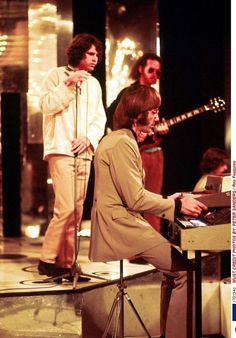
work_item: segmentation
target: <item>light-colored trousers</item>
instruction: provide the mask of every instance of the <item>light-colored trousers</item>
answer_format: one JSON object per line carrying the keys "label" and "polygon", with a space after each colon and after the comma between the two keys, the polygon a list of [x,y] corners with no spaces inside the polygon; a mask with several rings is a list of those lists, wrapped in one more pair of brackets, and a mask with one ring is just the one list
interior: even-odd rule
{"label": "light-colored trousers", "polygon": [[162,336],[166,338],[193,338],[193,329],[192,325],[193,321],[193,266],[192,262],[188,260],[175,248],[167,241],[163,243],[145,251],[139,255],[163,273],[161,288],[160,320],[160,327]]}
{"label": "light-colored trousers", "polygon": [[[91,160],[59,155],[55,155],[50,157],[48,161],[50,174],[51,175],[55,197],[53,216],[46,231],[43,243],[41,257],[40,259],[45,262],[54,263],[61,267],[66,267],[70,268],[75,258],[75,241],[78,228],[81,222],[84,202],[86,195],[91,165]],[[76,169],[76,183],[75,180],[75,167]]]}

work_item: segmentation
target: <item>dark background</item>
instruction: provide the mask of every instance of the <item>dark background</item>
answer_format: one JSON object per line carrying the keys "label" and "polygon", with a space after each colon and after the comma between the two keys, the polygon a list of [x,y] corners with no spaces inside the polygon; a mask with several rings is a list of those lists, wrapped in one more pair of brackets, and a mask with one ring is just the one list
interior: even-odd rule
{"label": "dark background", "polygon": [[163,147],[165,154],[165,167],[164,188],[167,192],[191,190],[200,174],[198,167],[201,156],[205,149],[212,146],[225,148],[225,126],[226,118],[230,113],[230,1],[211,0],[205,1],[183,1],[173,2],[168,1],[160,1],[159,7],[161,50],[163,73],[161,84],[161,92],[163,103],[164,116],[168,118],[191,110],[209,102],[209,99],[219,96],[225,99],[227,108],[225,112],[215,113],[206,113],[189,120],[180,125],[174,126],[163,142]]}
{"label": "dark background", "polygon": [[[168,194],[178,191],[191,191],[200,175],[199,168],[199,162],[204,150],[211,146],[225,148],[225,127],[226,119],[230,114],[230,20],[230,1],[212,0],[189,1],[185,0],[180,1],[160,0],[157,7],[157,18],[159,16],[162,66],[162,76],[160,84],[162,99],[161,114],[167,119],[192,110],[208,103],[210,99],[219,96],[226,101],[227,110],[216,114],[209,111],[170,128],[170,132],[164,138],[162,144],[165,158],[163,194]],[[73,1],[74,29],[74,34],[82,32],[90,32],[105,42],[105,1],[87,0],[86,2],[78,1]],[[95,75],[100,81],[104,94],[104,104],[105,102],[105,61],[97,67]],[[93,172],[92,172],[88,194],[84,212],[85,218],[90,216],[90,206],[92,198]],[[135,16],[135,1],[128,2],[131,7],[133,3],[133,11]],[[144,12],[144,21],[148,20]],[[148,39],[148,32],[145,27],[146,34]]]}

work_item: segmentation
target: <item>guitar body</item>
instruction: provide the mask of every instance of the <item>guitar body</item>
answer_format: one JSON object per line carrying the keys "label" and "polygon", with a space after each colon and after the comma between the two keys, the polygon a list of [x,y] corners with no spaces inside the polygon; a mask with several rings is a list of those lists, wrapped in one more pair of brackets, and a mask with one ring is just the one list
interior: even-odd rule
{"label": "guitar body", "polygon": [[[153,152],[148,152],[144,151],[149,148],[145,148],[140,147],[140,154],[142,159],[143,167],[145,174],[145,178],[144,180],[145,184],[145,188],[150,191],[157,194],[162,194],[163,177],[164,163],[164,158],[162,149],[158,149]],[[145,212],[143,216],[148,222],[157,232],[161,232],[161,219],[155,215]],[[156,142],[156,146],[159,146],[160,142]],[[151,145],[147,145],[147,147],[154,146],[152,143]]]}
{"label": "guitar body", "polygon": [[149,136],[152,138],[152,142],[148,143],[145,143],[145,141],[139,143],[139,149],[141,153],[143,151],[149,149],[156,147],[159,147],[162,141],[162,140],[161,136],[159,139],[157,136],[151,135],[153,136]]}

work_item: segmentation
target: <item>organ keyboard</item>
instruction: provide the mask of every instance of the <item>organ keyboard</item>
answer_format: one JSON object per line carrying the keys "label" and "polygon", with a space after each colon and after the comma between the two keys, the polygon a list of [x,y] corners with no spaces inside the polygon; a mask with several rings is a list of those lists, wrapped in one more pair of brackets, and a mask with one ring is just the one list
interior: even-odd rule
{"label": "organ keyboard", "polygon": [[184,216],[181,218],[177,218],[174,223],[170,223],[169,230],[169,241],[178,246],[185,252],[192,250],[195,252],[195,330],[196,338],[202,338],[202,290],[201,286],[202,282],[201,267],[201,251],[204,250],[206,251],[231,250],[231,217],[230,210],[230,192],[225,192],[202,195],[200,199],[210,208],[198,218],[193,218]]}
{"label": "organ keyboard", "polygon": [[169,233],[169,238],[170,242],[180,247],[185,252],[192,250],[195,252],[195,328],[196,338],[202,338],[202,291],[201,286],[202,282],[201,261],[201,251],[204,250],[208,251],[223,250],[230,250],[231,246],[231,222],[220,224],[209,225],[198,219],[186,218],[177,218],[175,222],[170,224]]}
{"label": "organ keyboard", "polygon": [[177,218],[175,222],[171,224],[170,232],[169,234],[170,242],[178,246],[183,250],[229,250],[231,245],[231,223],[226,223],[211,225],[209,225],[196,218],[196,219],[181,218]]}
{"label": "organ keyboard", "polygon": [[231,191],[224,192],[209,194],[202,194],[200,197],[196,198],[208,206],[208,211],[203,213],[197,218],[193,218],[185,216],[176,219],[174,223],[171,224],[169,234],[169,239],[172,243],[178,245],[183,250],[229,250],[231,245],[231,210],[230,206],[231,198]]}

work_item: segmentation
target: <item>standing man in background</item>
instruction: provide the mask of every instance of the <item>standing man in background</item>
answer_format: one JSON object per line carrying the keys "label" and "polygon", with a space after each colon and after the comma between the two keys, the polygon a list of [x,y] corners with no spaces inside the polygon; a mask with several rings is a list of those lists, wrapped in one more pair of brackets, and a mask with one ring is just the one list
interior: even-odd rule
{"label": "standing man in background", "polygon": [[[158,135],[155,134],[145,135],[145,139],[139,142],[139,147],[145,173],[145,187],[152,192],[160,194],[162,190],[163,181],[164,159],[163,152],[160,144],[161,142],[160,135],[168,133],[168,127],[163,118],[162,123],[158,127]],[[146,53],[136,61],[131,70],[130,74],[130,78],[136,81],[129,86],[145,85],[150,86],[156,84],[160,78],[161,72],[161,58],[154,53]],[[126,87],[120,92],[116,98],[107,109],[107,132],[114,129],[113,120],[113,116],[116,108],[121,98],[121,97],[128,87]],[[161,229],[161,221],[159,217],[149,213],[145,213],[144,217],[159,233]]]}
{"label": "standing man in background", "polygon": [[[38,266],[39,275],[56,276],[69,273],[75,260],[75,233],[83,215],[83,206],[87,190],[92,158],[99,141],[104,133],[106,117],[102,101],[102,92],[99,82],[91,74],[99,61],[101,61],[103,48],[101,41],[91,34],[77,34],[67,49],[68,66],[51,69],[43,83],[40,101],[40,106],[43,116],[44,160],[48,161],[49,168],[55,194],[55,200],[53,217],[48,227],[44,238],[41,256]],[[76,224],[74,212],[77,211]]]}

